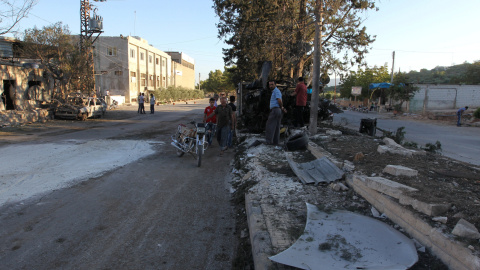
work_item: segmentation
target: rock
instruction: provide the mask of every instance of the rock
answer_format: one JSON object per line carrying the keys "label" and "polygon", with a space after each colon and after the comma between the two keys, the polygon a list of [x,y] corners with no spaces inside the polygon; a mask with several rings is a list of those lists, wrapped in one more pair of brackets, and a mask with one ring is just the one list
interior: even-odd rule
{"label": "rock", "polygon": [[246,173],[242,179],[244,181],[249,180],[247,179],[251,178],[252,174],[253,173],[249,172],[247,174]]}
{"label": "rock", "polygon": [[454,235],[471,239],[478,239],[480,238],[480,234],[475,226],[467,221],[461,218],[454,228],[452,232]]}
{"label": "rock", "polygon": [[469,245],[468,248],[473,251],[475,251],[475,248],[471,245]]}
{"label": "rock", "polygon": [[379,218],[380,216],[380,214],[377,209],[375,209],[372,205],[371,210],[371,212],[374,217]]}
{"label": "rock", "polygon": [[337,192],[341,190],[341,189],[340,185],[336,183],[333,183],[328,186],[335,191],[337,191]]}
{"label": "rock", "polygon": [[385,137],[383,140],[384,143],[388,146],[389,146],[397,148],[403,148],[402,146],[397,143],[392,139]]}
{"label": "rock", "polygon": [[349,172],[354,171],[355,167],[355,165],[351,162],[347,160],[345,160],[343,164],[343,165],[342,169],[346,172]]}
{"label": "rock", "polygon": [[398,176],[402,176],[400,175],[412,177],[418,175],[418,171],[413,169],[408,168],[403,166],[395,165],[388,165],[384,168],[383,172],[391,175]]}
{"label": "rock", "polygon": [[436,217],[432,218],[433,221],[438,222],[445,224],[447,223],[448,219],[447,217]]}
{"label": "rock", "polygon": [[353,161],[356,162],[363,160],[365,157],[366,156],[362,153],[360,152],[356,154],[355,155]]}
{"label": "rock", "polygon": [[341,136],[343,133],[341,131],[337,130],[327,130],[326,133],[327,135],[336,136]]}
{"label": "rock", "polygon": [[423,246],[417,249],[419,252],[425,253],[426,251],[425,247]]}
{"label": "rock", "polygon": [[452,217],[457,218],[465,218],[466,216],[464,213],[460,212],[458,213],[457,213]]}
{"label": "rock", "polygon": [[347,191],[349,188],[342,183],[337,183],[337,184],[339,187],[341,191]]}
{"label": "rock", "polygon": [[245,229],[241,231],[241,236],[239,237],[244,238],[248,237],[248,234],[246,229]]}

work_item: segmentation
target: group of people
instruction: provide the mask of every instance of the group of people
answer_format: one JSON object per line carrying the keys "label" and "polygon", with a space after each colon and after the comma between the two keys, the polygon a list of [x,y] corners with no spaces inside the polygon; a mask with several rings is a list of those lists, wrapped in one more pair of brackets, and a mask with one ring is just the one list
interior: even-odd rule
{"label": "group of people", "polygon": [[[141,93],[138,98],[138,103],[139,105],[137,113],[144,114],[146,114],[145,109],[144,102],[145,104],[145,98],[144,93]],[[155,97],[152,92],[152,94],[150,94],[150,114],[154,114]]]}
{"label": "group of people", "polygon": [[206,131],[210,134],[207,138],[207,142],[211,147],[214,134],[216,134],[218,142],[220,146],[220,156],[222,156],[227,149],[232,147],[233,135],[237,127],[235,111],[236,113],[235,96],[230,96],[230,103],[227,104],[227,98],[224,96],[220,97],[220,104],[218,105],[219,96],[215,93],[214,97],[209,99],[209,106],[206,107],[204,111],[204,118],[203,122],[206,123]]}

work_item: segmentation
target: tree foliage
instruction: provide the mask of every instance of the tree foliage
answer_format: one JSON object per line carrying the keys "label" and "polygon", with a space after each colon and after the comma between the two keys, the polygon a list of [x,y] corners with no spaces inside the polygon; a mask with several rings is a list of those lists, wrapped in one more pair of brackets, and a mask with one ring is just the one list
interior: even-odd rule
{"label": "tree foliage", "polygon": [[6,34],[10,32],[15,32],[14,29],[22,19],[26,17],[32,8],[39,0],[25,0],[21,1],[11,0],[0,0],[0,35]]}
{"label": "tree foliage", "polygon": [[52,95],[58,94],[61,97],[65,97],[70,91],[83,90],[84,94],[89,94],[90,89],[84,88],[84,82],[89,81],[87,77],[89,73],[89,58],[80,52],[73,36],[71,36],[68,27],[59,22],[52,25],[43,27],[42,29],[34,28],[25,30],[21,37],[23,41],[20,51],[24,58],[38,59],[42,65],[48,77],[54,78],[54,86],[57,91],[53,92]]}
{"label": "tree foliage", "polygon": [[225,91],[229,92],[235,89],[235,85],[232,82],[232,76],[233,74],[228,70],[230,69],[226,69],[223,73],[221,70],[209,71],[209,76],[206,80],[201,82],[201,89],[202,89],[207,92],[213,92],[217,93]]}
{"label": "tree foliage", "polygon": [[419,71],[410,71],[408,74],[409,82],[413,83],[422,84],[462,84],[475,85],[480,84],[480,61],[474,61],[474,63],[465,63],[457,65],[446,67],[442,66],[438,66],[431,70],[423,69]]}
{"label": "tree foliage", "polygon": [[341,88],[340,92],[342,97],[351,97],[351,91],[353,86],[361,86],[362,90],[361,97],[365,98],[369,98],[371,94],[371,91],[369,91],[369,87],[370,83],[390,82],[390,77],[387,65],[379,67],[375,66],[372,68],[367,67],[364,69],[359,68],[356,72],[352,70],[348,75],[341,78]]}
{"label": "tree foliage", "polygon": [[[233,71],[235,77],[247,81],[256,79],[259,73],[257,68],[265,61],[272,61],[273,67],[271,77],[277,79],[288,79],[307,75],[311,72],[308,68],[312,62],[312,58],[315,27],[313,14],[316,4],[315,0],[214,0],[214,7],[219,19],[217,26],[219,35],[230,47],[224,50],[224,61],[227,66],[236,65]],[[323,0],[323,30],[321,70],[344,70],[355,64],[364,64],[364,57],[370,44],[375,39],[367,34],[365,27],[361,27],[360,12],[376,8],[373,0]]]}

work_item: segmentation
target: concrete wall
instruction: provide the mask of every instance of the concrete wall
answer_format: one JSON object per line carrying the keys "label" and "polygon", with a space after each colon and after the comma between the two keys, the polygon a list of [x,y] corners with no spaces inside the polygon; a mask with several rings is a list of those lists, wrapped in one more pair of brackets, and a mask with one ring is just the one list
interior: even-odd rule
{"label": "concrete wall", "polygon": [[458,109],[465,106],[468,106],[472,108],[480,107],[480,85],[442,85],[418,84],[414,85],[420,88],[419,90],[407,105],[410,112],[422,112],[434,110],[451,110]]}
{"label": "concrete wall", "polygon": [[[20,111],[33,108],[33,104],[27,101],[50,101],[50,93],[49,88],[45,86],[43,75],[43,70],[39,69],[32,69],[24,68],[19,64],[0,64],[0,97],[5,93],[5,98],[0,98],[0,110],[20,110]],[[29,82],[35,82],[41,85],[29,87]],[[13,102],[7,106],[7,99]]]}
{"label": "concrete wall", "polygon": [[188,89],[195,89],[195,63],[194,59],[182,52],[166,52],[172,57],[172,61],[173,68],[172,73],[174,77],[173,80],[173,85],[179,87],[184,87]]}

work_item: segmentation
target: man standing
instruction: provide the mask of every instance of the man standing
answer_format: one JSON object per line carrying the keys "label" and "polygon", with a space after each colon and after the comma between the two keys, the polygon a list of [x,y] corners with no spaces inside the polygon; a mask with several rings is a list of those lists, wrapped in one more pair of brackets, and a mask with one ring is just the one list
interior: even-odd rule
{"label": "man standing", "polygon": [[294,93],[291,94],[291,96],[296,96],[296,104],[294,112],[294,126],[297,127],[302,127],[304,126],[304,122],[303,115],[307,100],[307,88],[304,82],[304,81],[303,77],[299,77],[297,85]]}
{"label": "man standing", "polygon": [[150,108],[151,114],[154,114],[154,112],[155,98],[153,94],[154,93],[149,94],[151,95],[150,98]]}
{"label": "man standing", "polygon": [[231,129],[228,136],[228,147],[231,148],[233,147],[233,136],[236,129],[236,109],[235,100],[235,96],[230,96],[230,103],[228,103],[228,107],[229,105],[232,109],[233,119],[232,131]]}
{"label": "man standing", "polygon": [[285,109],[282,102],[282,94],[276,86],[276,82],[272,80],[268,83],[270,91],[272,89],[272,93],[270,101],[270,113],[266,125],[266,145],[278,145],[280,136],[280,127],[282,115],[282,112],[286,113]]}
{"label": "man standing", "polygon": [[466,106],[464,108],[460,108],[457,112],[457,118],[458,118],[457,122],[457,126],[460,126],[461,124],[461,120],[462,114],[470,107]]}
{"label": "man standing", "polygon": [[217,140],[220,146],[220,156],[222,156],[227,147],[228,134],[230,130],[230,125],[233,130],[234,124],[234,120],[232,111],[231,107],[227,105],[227,101],[225,97],[220,98],[220,105],[215,110],[216,119],[217,123]]}
{"label": "man standing", "polygon": [[144,102],[145,100],[144,93],[141,93],[138,98],[138,99],[139,104],[138,113],[143,114],[145,114]]}

